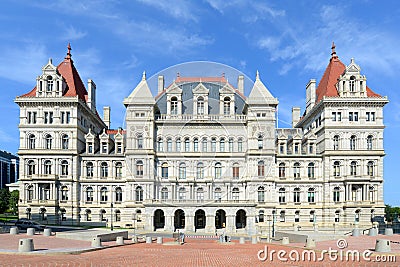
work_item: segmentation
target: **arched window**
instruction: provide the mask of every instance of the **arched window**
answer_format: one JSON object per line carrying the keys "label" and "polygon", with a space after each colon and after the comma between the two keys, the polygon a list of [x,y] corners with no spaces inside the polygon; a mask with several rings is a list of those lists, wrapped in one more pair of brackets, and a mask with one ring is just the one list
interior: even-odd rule
{"label": "arched window", "polygon": [[52,76],[48,76],[47,79],[47,92],[51,92],[53,89],[53,83]]}
{"label": "arched window", "polygon": [[373,161],[369,161],[367,164],[367,175],[372,177],[373,175],[374,177],[374,163]]}
{"label": "arched window", "polygon": [[339,141],[340,139],[338,135],[335,135],[333,138],[333,150],[339,150]]}
{"label": "arched window", "polygon": [[121,178],[122,176],[122,164],[121,162],[117,162],[115,165],[115,175],[117,178]]}
{"label": "arched window", "polygon": [[202,152],[207,152],[207,138],[203,138],[202,141]]}
{"label": "arched window", "polygon": [[259,177],[263,177],[265,174],[265,170],[264,161],[259,161],[258,164],[257,172]]}
{"label": "arched window", "polygon": [[220,202],[222,197],[222,192],[221,188],[217,187],[216,189],[215,187],[214,194],[214,199],[218,202]]}
{"label": "arched window", "polygon": [[167,152],[172,152],[172,140],[173,139],[169,138],[167,140]]}
{"label": "arched window", "polygon": [[199,151],[198,146],[198,142],[199,144],[198,139],[199,138],[195,138],[193,141],[193,150],[194,152],[198,152]]}
{"label": "arched window", "polygon": [[308,198],[307,198],[309,203],[315,203],[315,189],[313,188],[309,188],[308,191]]}
{"label": "arched window", "polygon": [[233,138],[229,138],[229,152],[233,152],[233,146],[234,142]]}
{"label": "arched window", "polygon": [[242,152],[243,150],[243,140],[244,139],[240,138],[238,140],[238,152]]}
{"label": "arched window", "polygon": [[27,188],[27,201],[32,201],[34,196],[34,187],[31,185],[30,184]]}
{"label": "arched window", "polygon": [[339,202],[340,200],[340,189],[339,187],[335,187],[333,190],[333,201],[335,202]]}
{"label": "arched window", "polygon": [[62,186],[61,189],[61,201],[68,201],[68,187],[66,186]]}
{"label": "arched window", "polygon": [[122,202],[123,198],[122,200],[122,191],[121,187],[117,187],[115,190],[115,201],[118,202]]}
{"label": "arched window", "polygon": [[367,150],[372,150],[373,148],[373,136],[371,135],[370,134],[367,138]]}
{"label": "arched window", "polygon": [[107,162],[102,162],[101,165],[101,177],[108,177],[108,166]]}
{"label": "arched window", "polygon": [[93,169],[93,164],[92,162],[88,162],[86,165],[86,176],[89,177],[93,177],[93,171],[94,167]]}
{"label": "arched window", "polygon": [[261,223],[262,222],[264,222],[264,210],[260,210],[259,213],[258,219],[260,220],[257,220]]}
{"label": "arched window", "polygon": [[225,140],[226,139],[222,138],[220,140],[220,152],[225,152]]}
{"label": "arched window", "polygon": [[52,164],[50,160],[46,160],[44,163],[44,174],[46,175],[50,175],[52,172]]}
{"label": "arched window", "polygon": [[216,152],[216,138],[212,138],[211,141],[211,150],[212,152]]}
{"label": "arched window", "polygon": [[158,151],[162,152],[163,150],[163,140],[160,136],[158,139],[157,145],[158,143],[157,147],[157,151]]}
{"label": "arched window", "polygon": [[220,179],[222,175],[222,167],[221,163],[217,162],[215,165],[215,179]]}
{"label": "arched window", "polygon": [[355,150],[356,148],[356,136],[352,135],[350,138],[350,150]]}
{"label": "arched window", "polygon": [[69,169],[69,165],[67,160],[63,160],[61,163],[61,174],[62,176],[66,176],[70,173],[68,171]]}
{"label": "arched window", "polygon": [[139,160],[136,163],[136,175],[139,176],[143,176],[143,161]]}
{"label": "arched window", "polygon": [[167,177],[168,179],[168,163],[164,162],[161,166],[161,174],[162,178],[166,179]]}
{"label": "arched window", "polygon": [[281,211],[280,214],[280,222],[285,222],[285,211]]}
{"label": "arched window", "polygon": [[30,136],[29,134],[28,143],[28,148],[31,149],[35,149],[35,145],[36,141],[35,143],[36,140],[35,135],[31,134]]}
{"label": "arched window", "polygon": [[176,152],[180,152],[181,150],[181,140],[179,137],[176,141]]}
{"label": "arched window", "polygon": [[103,209],[101,211],[100,209],[99,217],[100,221],[107,221],[106,215],[106,211]]}
{"label": "arched window", "polygon": [[30,176],[34,174],[36,174],[36,165],[35,161],[31,160],[29,160],[27,166],[27,175]]}
{"label": "arched window", "polygon": [[308,174],[308,178],[315,178],[315,164],[311,162],[311,163],[308,164],[307,172]]}
{"label": "arched window", "polygon": [[340,163],[339,161],[335,161],[333,165],[333,176],[338,177],[340,176]]}
{"label": "arched window", "polygon": [[293,202],[296,203],[300,203],[300,188],[295,188],[293,192]]}
{"label": "arched window", "polygon": [[161,190],[161,199],[163,200],[167,200],[168,198],[168,189],[167,187],[163,187]]}
{"label": "arched window", "polygon": [[351,76],[349,82],[349,88],[350,92],[355,92],[355,76]]}
{"label": "arched window", "polygon": [[69,136],[67,135],[63,135],[62,138],[62,149],[68,149],[69,147]]}
{"label": "arched window", "polygon": [[45,149],[52,149],[52,137],[49,133],[47,136],[46,134],[45,141]]}
{"label": "arched window", "polygon": [[135,191],[136,193],[136,201],[141,201],[139,202],[143,201],[143,190],[141,186],[137,186]]}
{"label": "arched window", "polygon": [[225,97],[224,100],[224,115],[229,115],[230,113],[230,101],[231,101],[229,97]]}
{"label": "arched window", "polygon": [[180,163],[179,168],[179,179],[186,179],[186,164],[184,163]]}
{"label": "arched window", "polygon": [[278,194],[279,199],[279,203],[284,203],[286,202],[286,198],[285,195],[286,197],[286,192],[285,188],[280,188],[278,192],[279,192],[279,196]]}
{"label": "arched window", "polygon": [[232,169],[233,178],[235,179],[239,179],[240,175],[239,170],[239,165],[238,163],[234,163]]}
{"label": "arched window", "polygon": [[373,186],[369,186],[369,200],[372,202],[374,202],[376,198],[376,192],[377,194],[375,187]]}
{"label": "arched window", "polygon": [[309,223],[310,222],[316,222],[316,216],[315,211],[310,211]]}
{"label": "arched window", "polygon": [[143,147],[143,135],[138,135],[137,138],[137,149],[142,149]]}
{"label": "arched window", "polygon": [[92,187],[88,187],[86,190],[86,202],[92,202],[94,198],[94,192]]}
{"label": "arched window", "polygon": [[182,188],[179,188],[178,197],[180,201],[182,201],[186,199],[186,189],[184,187],[180,187]]}
{"label": "arched window", "polygon": [[108,200],[108,191],[106,187],[102,187],[100,190],[100,201],[103,202],[107,202]]}
{"label": "arched window", "polygon": [[284,178],[286,176],[285,173],[286,168],[285,163],[280,163],[279,166],[279,176],[280,178]]}
{"label": "arched window", "polygon": [[196,178],[199,179],[203,179],[204,177],[204,164],[201,162],[200,161],[197,165],[197,170],[196,175],[197,173]]}
{"label": "arched window", "polygon": [[236,187],[232,189],[232,200],[234,201],[238,201],[239,199],[239,188]]}
{"label": "arched window", "polygon": [[190,142],[189,138],[185,138],[184,142],[185,144],[185,152],[189,152],[190,150]]}
{"label": "arched window", "polygon": [[263,186],[259,186],[261,187],[258,187],[258,202],[264,202],[265,200],[265,190]]}
{"label": "arched window", "polygon": [[340,211],[336,210],[338,211],[335,211],[335,217],[334,221],[337,222],[341,221],[340,220]]}
{"label": "arched window", "polygon": [[196,192],[196,198],[198,202],[203,202],[204,200],[204,189],[202,188],[198,188]]}
{"label": "arched window", "polygon": [[90,209],[88,209],[85,211],[86,221],[91,221],[92,219],[92,214]]}
{"label": "arched window", "polygon": [[172,97],[171,100],[171,114],[174,115],[178,114],[178,101],[177,97]]}
{"label": "arched window", "polygon": [[263,149],[263,137],[264,136],[260,135],[258,137],[258,149]]}
{"label": "arched window", "polygon": [[352,161],[350,164],[350,175],[355,176],[357,175],[357,163],[356,161]]}
{"label": "arched window", "polygon": [[300,178],[300,163],[296,162],[295,164],[294,162],[293,169],[293,174],[294,178]]}
{"label": "arched window", "polygon": [[120,210],[116,210],[115,213],[115,221],[117,222],[121,221],[121,211]]}
{"label": "arched window", "polygon": [[197,100],[197,114],[200,115],[204,115],[205,111],[204,113],[204,99],[203,97],[199,97]]}

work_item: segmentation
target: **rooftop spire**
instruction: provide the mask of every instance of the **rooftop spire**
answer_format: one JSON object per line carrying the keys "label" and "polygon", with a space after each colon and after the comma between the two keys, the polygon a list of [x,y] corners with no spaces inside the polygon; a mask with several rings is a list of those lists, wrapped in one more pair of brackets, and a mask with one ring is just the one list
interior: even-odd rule
{"label": "rooftop spire", "polygon": [[257,69],[256,74],[256,80],[259,80],[259,71]]}
{"label": "rooftop spire", "polygon": [[335,51],[336,47],[334,42],[332,42],[332,48],[331,46],[332,51],[331,55],[332,57],[330,58],[338,58],[337,54],[336,53],[336,49]]}
{"label": "rooftop spire", "polygon": [[72,51],[71,46],[69,42],[67,48],[68,49],[67,56],[66,55],[65,59],[71,59],[71,49]]}
{"label": "rooftop spire", "polygon": [[145,81],[146,79],[146,73],[144,70],[142,76],[142,81]]}

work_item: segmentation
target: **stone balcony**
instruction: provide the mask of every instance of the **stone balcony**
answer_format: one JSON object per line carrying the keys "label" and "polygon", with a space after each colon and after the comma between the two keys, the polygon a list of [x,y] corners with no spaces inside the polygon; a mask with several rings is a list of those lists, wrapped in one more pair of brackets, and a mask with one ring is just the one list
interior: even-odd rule
{"label": "stone balcony", "polygon": [[247,119],[247,115],[240,115],[236,114],[232,115],[227,115],[211,114],[205,115],[183,114],[176,115],[164,114],[160,114],[155,117],[156,122],[157,121],[167,122],[169,121],[174,122],[178,122],[183,121],[181,122],[195,121],[204,122],[208,121],[213,122],[238,122],[245,123]]}

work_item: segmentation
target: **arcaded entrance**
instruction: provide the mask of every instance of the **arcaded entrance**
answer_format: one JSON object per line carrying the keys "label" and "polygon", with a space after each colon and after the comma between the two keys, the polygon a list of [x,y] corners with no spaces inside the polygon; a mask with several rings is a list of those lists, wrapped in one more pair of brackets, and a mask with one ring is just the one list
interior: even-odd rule
{"label": "arcaded entrance", "polygon": [[215,225],[216,229],[220,229],[226,227],[226,212],[224,210],[220,209],[216,211],[215,220]]}
{"label": "arcaded entrance", "polygon": [[184,229],[185,227],[185,214],[183,210],[179,209],[175,211],[174,222],[175,229]]}
{"label": "arcaded entrance", "polygon": [[204,210],[200,210],[202,209],[198,210],[197,210],[195,214],[195,229],[204,229],[206,224],[206,218]]}
{"label": "arcaded entrance", "polygon": [[242,209],[240,210],[238,210],[236,214],[236,229],[241,229],[246,227],[246,212]]}
{"label": "arcaded entrance", "polygon": [[165,220],[164,211],[160,209],[157,209],[154,214],[154,226],[155,230],[157,229],[164,228],[165,224]]}

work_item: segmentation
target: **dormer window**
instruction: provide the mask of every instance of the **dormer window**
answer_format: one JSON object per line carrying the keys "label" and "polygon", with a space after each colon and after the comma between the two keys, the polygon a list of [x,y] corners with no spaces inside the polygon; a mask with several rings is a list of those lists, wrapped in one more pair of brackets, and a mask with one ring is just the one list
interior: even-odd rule
{"label": "dormer window", "polygon": [[171,114],[173,115],[177,115],[178,113],[178,101],[177,97],[172,97],[171,100]]}
{"label": "dormer window", "polygon": [[355,80],[356,80],[355,76],[351,76],[350,79],[349,84],[349,88],[350,92],[355,92]]}
{"label": "dormer window", "polygon": [[47,92],[51,92],[53,89],[53,83],[52,76],[48,76],[47,79]]}
{"label": "dormer window", "polygon": [[108,152],[108,146],[106,142],[102,142],[101,145],[101,151],[104,155],[105,154]]}
{"label": "dormer window", "polygon": [[92,142],[88,142],[88,153],[91,154],[93,153],[93,143]]}
{"label": "dormer window", "polygon": [[200,115],[204,115],[204,99],[203,97],[199,97],[197,100],[197,114]]}
{"label": "dormer window", "polygon": [[225,97],[224,100],[224,115],[229,115],[230,113],[230,99],[229,97]]}

